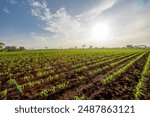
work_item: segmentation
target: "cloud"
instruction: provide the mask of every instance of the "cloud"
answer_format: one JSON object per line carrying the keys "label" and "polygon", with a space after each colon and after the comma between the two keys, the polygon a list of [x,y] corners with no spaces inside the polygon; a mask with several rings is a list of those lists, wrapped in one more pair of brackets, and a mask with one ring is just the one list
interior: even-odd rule
{"label": "cloud", "polygon": [[[108,17],[111,17],[111,20],[114,26],[113,25],[114,29],[115,38],[119,38],[116,41],[122,42],[130,44],[148,44],[148,37],[150,37],[150,30],[147,29],[150,29],[150,25],[149,20],[150,22],[150,16],[148,12],[150,7],[149,8],[150,4],[148,4],[148,2],[143,6],[139,5],[139,2],[137,5],[137,1],[127,1],[127,3],[124,3],[125,4],[120,7],[122,8],[118,7],[121,5],[119,4],[123,4],[120,0],[120,2],[114,8],[109,11],[105,12],[104,17],[107,19],[108,19]],[[107,16],[105,14],[109,13],[108,14]],[[129,8],[131,9],[128,9]],[[150,44],[150,41],[149,42]]]}
{"label": "cloud", "polygon": [[47,8],[47,5],[45,1],[42,2],[44,3],[37,2],[39,1],[35,1],[30,4],[34,7],[45,8]]}
{"label": "cloud", "polygon": [[113,7],[117,1],[118,0],[101,0],[101,2],[96,6],[95,7],[82,12],[82,13],[77,16],[78,18],[79,19],[84,22],[88,22],[94,20],[96,19],[94,18],[96,18],[102,13],[106,10],[107,10]]}
{"label": "cloud", "polygon": [[30,32],[30,35],[36,35],[38,33],[34,32]]}
{"label": "cloud", "polygon": [[41,2],[35,1],[34,2],[30,2],[31,8],[32,6],[31,10],[31,14],[36,17],[38,17],[41,21],[45,23],[45,27],[44,25],[43,29],[49,31],[66,38],[66,37],[70,38],[69,37],[74,34],[73,33],[77,32],[80,26],[80,24],[77,20],[76,18],[70,16],[67,12],[65,8],[61,8],[59,9],[54,13],[52,13],[48,7],[46,2],[45,1]]}
{"label": "cloud", "polygon": [[11,12],[6,8],[4,8],[3,11],[8,14]]}
{"label": "cloud", "polygon": [[[117,1],[118,0],[102,0],[101,4],[99,4],[99,5],[80,14],[75,16],[70,16],[72,15],[68,14],[65,8],[61,8],[59,9],[54,13],[51,12],[47,5],[46,1],[41,2],[37,1],[31,1],[30,4],[32,8],[31,9],[31,13],[32,15],[37,17],[42,21],[46,24],[45,25],[43,29],[57,34],[58,35],[64,36],[64,38],[72,38],[70,39],[76,38],[74,39],[81,38],[87,38],[87,35],[82,33],[88,33],[86,32],[90,25],[94,22],[93,20],[100,14],[104,11],[112,7]],[[79,35],[82,35],[80,38]]]}
{"label": "cloud", "polygon": [[14,5],[17,4],[17,0],[8,0],[9,3]]}
{"label": "cloud", "polygon": [[[74,16],[70,15],[64,7],[60,7],[54,14],[54,12],[52,13],[48,6],[47,2],[44,0],[41,2],[34,0],[30,1],[31,8],[31,12],[32,16],[36,17],[40,20],[43,25],[42,29],[53,33],[54,35],[47,37],[42,36],[39,38],[35,37],[38,39],[43,41],[40,42],[50,43],[49,44],[53,41],[53,45],[55,42],[56,46],[68,46],[68,44],[73,46],[85,44],[93,45],[102,46],[117,46],[130,43],[142,43],[142,39],[148,39],[150,32],[150,30],[146,30],[150,27],[150,16],[148,12],[150,7],[149,6],[149,2],[145,0],[144,5],[138,4],[140,3],[136,1],[126,0],[127,1],[121,0],[102,0],[98,5],[93,8],[86,9],[85,11],[81,11],[81,13]],[[92,30],[93,25],[98,24],[96,23],[108,24],[111,29],[111,34],[113,35],[110,35],[108,41],[103,42],[101,39],[97,40],[92,40],[92,38],[90,34]],[[143,45],[144,43],[148,41],[143,41]],[[51,38],[52,40],[48,39]]]}

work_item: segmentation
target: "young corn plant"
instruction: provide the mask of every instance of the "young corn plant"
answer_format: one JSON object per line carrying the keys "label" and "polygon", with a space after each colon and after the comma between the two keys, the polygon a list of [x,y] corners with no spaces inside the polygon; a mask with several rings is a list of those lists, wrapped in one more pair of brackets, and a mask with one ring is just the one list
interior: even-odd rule
{"label": "young corn plant", "polygon": [[144,97],[145,93],[144,95],[143,90],[145,86],[146,78],[149,72],[148,69],[149,71],[150,65],[150,53],[149,55],[146,62],[144,66],[144,68],[141,75],[141,79],[140,79],[138,84],[136,85],[135,90],[135,95],[134,93],[135,99],[141,99],[139,98],[143,95]]}
{"label": "young corn plant", "polygon": [[85,76],[77,76],[77,78],[81,80],[81,81],[85,79]]}
{"label": "young corn plant", "polygon": [[130,62],[126,65],[114,73],[108,76],[100,82],[103,84],[107,84],[108,83],[113,79],[119,76],[127,70],[137,61],[145,55],[145,53],[148,53],[146,52],[142,54],[135,59]]}
{"label": "young corn plant", "polygon": [[5,90],[1,92],[1,98],[3,99],[7,99],[7,97],[8,89],[5,89]]}
{"label": "young corn plant", "polygon": [[34,86],[34,83],[30,82],[28,83],[26,84],[28,84],[30,88]]}
{"label": "young corn plant", "polygon": [[11,79],[8,81],[10,85],[14,85],[19,93],[23,94],[21,87],[22,86],[19,86],[15,79]]}
{"label": "young corn plant", "polygon": [[47,97],[48,95],[48,91],[49,90],[45,89],[43,90],[38,94],[42,97]]}
{"label": "young corn plant", "polygon": [[56,93],[56,88],[57,87],[53,86],[52,87],[50,90],[50,91],[52,94]]}
{"label": "young corn plant", "polygon": [[64,89],[68,87],[69,81],[62,83],[56,86],[56,89],[60,90],[58,89]]}
{"label": "young corn plant", "polygon": [[19,93],[23,94],[23,92],[20,86],[16,83],[15,84],[16,88]]}
{"label": "young corn plant", "polygon": [[53,90],[55,93],[61,91],[59,90],[63,90],[69,87],[69,81],[62,83],[55,86],[55,88],[53,88]]}
{"label": "young corn plant", "polygon": [[25,76],[24,79],[25,81],[30,82],[30,80],[28,79],[31,79],[27,76]]}
{"label": "young corn plant", "polygon": [[72,99],[75,100],[85,100],[85,98],[86,100],[85,95],[81,95],[83,96],[76,96]]}

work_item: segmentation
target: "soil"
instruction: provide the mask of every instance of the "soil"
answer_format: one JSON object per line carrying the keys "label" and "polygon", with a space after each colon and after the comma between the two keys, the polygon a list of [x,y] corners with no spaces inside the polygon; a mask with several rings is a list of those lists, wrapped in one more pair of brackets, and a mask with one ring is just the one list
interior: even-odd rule
{"label": "soil", "polygon": [[135,91],[135,87],[140,79],[141,77],[141,73],[145,64],[147,56],[149,55],[147,54],[144,56],[138,61],[129,69],[124,73],[120,76],[116,78],[109,83],[104,86],[101,84],[102,85],[98,85],[98,90],[93,90],[95,91],[91,92],[89,97],[86,98],[88,99],[101,100],[105,99],[106,100],[133,100],[135,99],[134,95]]}
{"label": "soil", "polygon": [[[89,76],[86,74],[87,72],[86,70],[81,72],[75,72],[71,71],[76,69],[77,68],[69,69],[67,72],[66,68],[63,72],[64,73],[65,73],[65,77],[61,77],[55,80],[47,82],[42,83],[44,84],[35,85],[35,86],[31,88],[27,85],[23,91],[23,95],[17,91],[15,86],[12,86],[10,90],[8,90],[7,99],[18,99],[22,100],[27,99],[48,99],[57,100],[55,99],[61,100],[74,99],[75,96],[85,96],[85,99],[92,100],[133,100],[135,99],[134,95],[135,91],[135,87],[139,81],[140,80],[142,71],[147,59],[148,53],[147,53],[139,60],[133,64],[131,68],[130,68],[124,73],[114,79],[109,83],[104,85],[101,82],[102,79],[106,78],[106,76],[115,72],[119,69],[124,66],[131,60],[135,59],[138,55],[124,61],[118,65],[114,66],[115,67],[110,67],[104,70],[97,75],[93,76]],[[42,97],[38,94],[44,89],[49,89],[53,86],[55,86],[64,82],[69,80],[69,85],[67,88],[60,90],[53,94],[52,95],[49,91],[48,96],[44,97]],[[146,95],[140,97],[142,98],[139,99],[150,99],[150,75],[146,77],[148,78],[145,92]],[[30,80],[34,81],[42,79],[46,79],[49,75],[46,75],[42,77],[37,77],[35,72],[33,71],[32,75],[37,78]],[[92,70],[100,68],[106,65],[110,65],[107,62],[106,64],[89,69],[87,71]],[[0,85],[0,91],[1,91],[7,88],[7,85],[4,86]],[[79,76],[86,76],[84,80],[81,80],[76,77]],[[7,79],[1,78],[1,82],[3,83],[8,81],[10,79]],[[17,79],[18,83],[20,83],[20,85],[25,83],[25,81]],[[18,77],[22,76],[22,74],[18,74]],[[115,61],[119,60],[121,59],[115,59],[117,60]],[[88,64],[86,65],[92,65],[90,64],[92,63]],[[80,67],[76,67],[78,68],[82,67],[81,65]],[[58,72],[58,73],[62,73],[62,72]]]}
{"label": "soil", "polygon": [[[111,68],[111,67],[108,69],[104,70],[101,74],[96,77],[92,78],[91,76],[91,78],[87,78],[87,80],[83,82],[80,82],[80,84],[76,84],[76,86],[73,86],[68,89],[61,92],[62,93],[54,94],[53,96],[49,96],[48,98],[53,97],[50,99],[62,99],[60,100],[65,99],[65,100],[69,99],[73,99],[74,96],[81,95],[85,94],[87,98],[87,96],[88,96],[90,92],[93,92],[93,90],[97,90],[98,89],[98,85],[100,85],[100,81],[104,78],[109,74],[114,72],[129,62],[129,60],[131,60],[134,58],[127,60],[123,62],[118,65]],[[84,93],[87,92],[87,94]]]}

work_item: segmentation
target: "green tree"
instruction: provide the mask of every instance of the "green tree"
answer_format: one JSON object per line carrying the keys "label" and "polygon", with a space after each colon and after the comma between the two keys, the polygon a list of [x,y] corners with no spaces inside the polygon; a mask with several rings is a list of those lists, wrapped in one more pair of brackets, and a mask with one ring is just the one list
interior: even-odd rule
{"label": "green tree", "polygon": [[86,44],[82,45],[82,48],[85,49],[86,45],[84,45]]}
{"label": "green tree", "polygon": [[12,46],[11,49],[11,51],[16,51],[17,49],[17,47],[16,46]]}
{"label": "green tree", "polygon": [[17,50],[16,46],[6,46],[4,49],[4,50],[9,51],[16,51]]}
{"label": "green tree", "polygon": [[92,47],[94,46],[89,46],[90,49],[94,48]]}
{"label": "green tree", "polygon": [[19,51],[20,49],[21,51],[26,49],[23,47],[19,47]]}
{"label": "green tree", "polygon": [[0,50],[4,48],[3,47],[6,45],[4,43],[0,42]]}

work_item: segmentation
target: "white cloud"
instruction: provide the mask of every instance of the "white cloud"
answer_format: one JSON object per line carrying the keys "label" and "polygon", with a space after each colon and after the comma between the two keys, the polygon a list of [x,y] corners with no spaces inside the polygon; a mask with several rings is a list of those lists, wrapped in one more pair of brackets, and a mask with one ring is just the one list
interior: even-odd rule
{"label": "white cloud", "polygon": [[[141,7],[136,6],[135,2],[128,0],[128,2],[126,2],[119,0],[103,0],[96,6],[95,7],[85,11],[81,11],[81,13],[75,16],[71,16],[66,10],[65,8],[61,8],[59,9],[54,13],[52,13],[50,9],[49,10],[48,5],[45,0],[41,2],[32,0],[30,3],[31,7],[31,14],[36,17],[40,19],[43,24],[44,22],[43,30],[46,30],[50,32],[53,32],[54,34],[53,36],[47,37],[41,36],[40,38],[36,37],[37,39],[41,40],[41,42],[48,44],[53,43],[53,45],[58,46],[64,45],[64,47],[69,45],[76,46],[81,46],[82,44],[86,44],[100,46],[113,46],[111,45],[117,46],[129,43],[136,42],[141,42],[141,39],[148,38],[149,33],[150,31],[145,31],[144,27],[149,26],[150,15],[148,14],[149,6]],[[97,40],[92,40],[90,34],[92,30],[93,25],[98,24],[98,23],[107,24],[109,25],[112,30],[112,35],[110,35],[108,41],[102,41],[101,39]],[[51,38],[52,40],[49,39]]]}
{"label": "white cloud", "polygon": [[[45,25],[43,28],[43,29],[54,33],[56,34],[50,37],[51,38],[56,41],[55,42],[53,41],[56,45],[56,46],[60,45],[58,46],[68,47],[68,42],[69,44],[69,45],[81,47],[82,44],[89,44],[89,45],[93,44],[97,45],[100,41],[96,40],[94,42],[91,38],[91,28],[93,27],[93,23],[99,22],[99,19],[97,19],[98,15],[99,15],[104,11],[112,7],[117,1],[118,0],[103,0],[98,6],[88,10],[88,11],[85,12],[75,16],[74,17],[68,14],[65,8],[61,8],[59,9],[54,13],[51,12],[47,5],[46,1],[40,2],[36,1],[32,1],[30,2],[31,8],[31,14],[36,17],[38,17],[41,21],[45,23]],[[45,37],[47,41],[47,43],[49,42],[49,38]]]}
{"label": "white cloud", "polygon": [[59,9],[54,13],[51,12],[47,5],[46,1],[41,2],[37,1],[31,1],[30,4],[32,6],[31,13],[32,15],[37,17],[46,24],[43,29],[48,31],[53,32],[57,34],[57,38],[60,34],[61,36],[61,38],[72,39],[72,41],[74,40],[81,39],[79,40],[83,39],[81,40],[87,39],[89,38],[87,32],[88,34],[88,30],[94,21],[92,20],[105,10],[110,8],[115,4],[117,0],[103,0],[101,3],[101,4],[94,8],[90,9],[90,10],[73,17],[67,13],[66,9],[65,8],[61,8]]}
{"label": "white cloud", "polygon": [[14,5],[17,4],[17,0],[8,0],[9,3]]}
{"label": "white cloud", "polygon": [[45,1],[44,1],[41,3],[36,1],[35,3],[35,1],[30,3],[32,7],[31,12],[32,15],[37,17],[42,21],[46,24],[45,25],[43,29],[54,33],[58,36],[62,35],[61,36],[61,38],[69,38],[80,30],[80,24],[77,20],[77,19],[70,16],[65,9],[66,8],[61,8],[54,13],[51,12],[47,5]]}
{"label": "white cloud", "polygon": [[6,8],[5,8],[2,10],[8,14],[11,12]]}
{"label": "white cloud", "polygon": [[[122,40],[123,44],[128,43],[134,44],[135,43],[147,44],[145,40],[146,39],[148,39],[148,35],[150,34],[150,30],[146,30],[149,28],[150,28],[150,22],[149,24],[150,18],[149,12],[148,12],[150,7],[149,6],[150,4],[148,3],[144,5],[146,6],[140,6],[139,8],[139,4],[136,4],[136,1],[132,1],[128,0],[127,2],[122,3],[122,1],[118,2],[118,3],[115,7],[115,8],[109,10],[103,14],[104,20],[108,20],[109,19],[112,23],[113,25],[115,38],[117,38],[117,39],[113,41],[118,41],[121,43]],[[122,5],[121,7],[119,6]]]}
{"label": "white cloud", "polygon": [[34,7],[45,8],[46,6],[46,2],[43,1],[42,5],[41,3],[37,1],[34,1],[30,4]]}
{"label": "white cloud", "polygon": [[30,32],[31,35],[36,35],[38,33],[34,32]]}
{"label": "white cloud", "polygon": [[112,5],[116,5],[114,4],[118,1],[116,0],[103,0],[99,3],[101,4],[99,4],[93,8],[88,10],[89,11],[85,11],[79,15],[77,17],[85,22],[86,21],[92,20],[99,16],[101,13],[104,13],[102,12],[112,7],[114,6]]}

